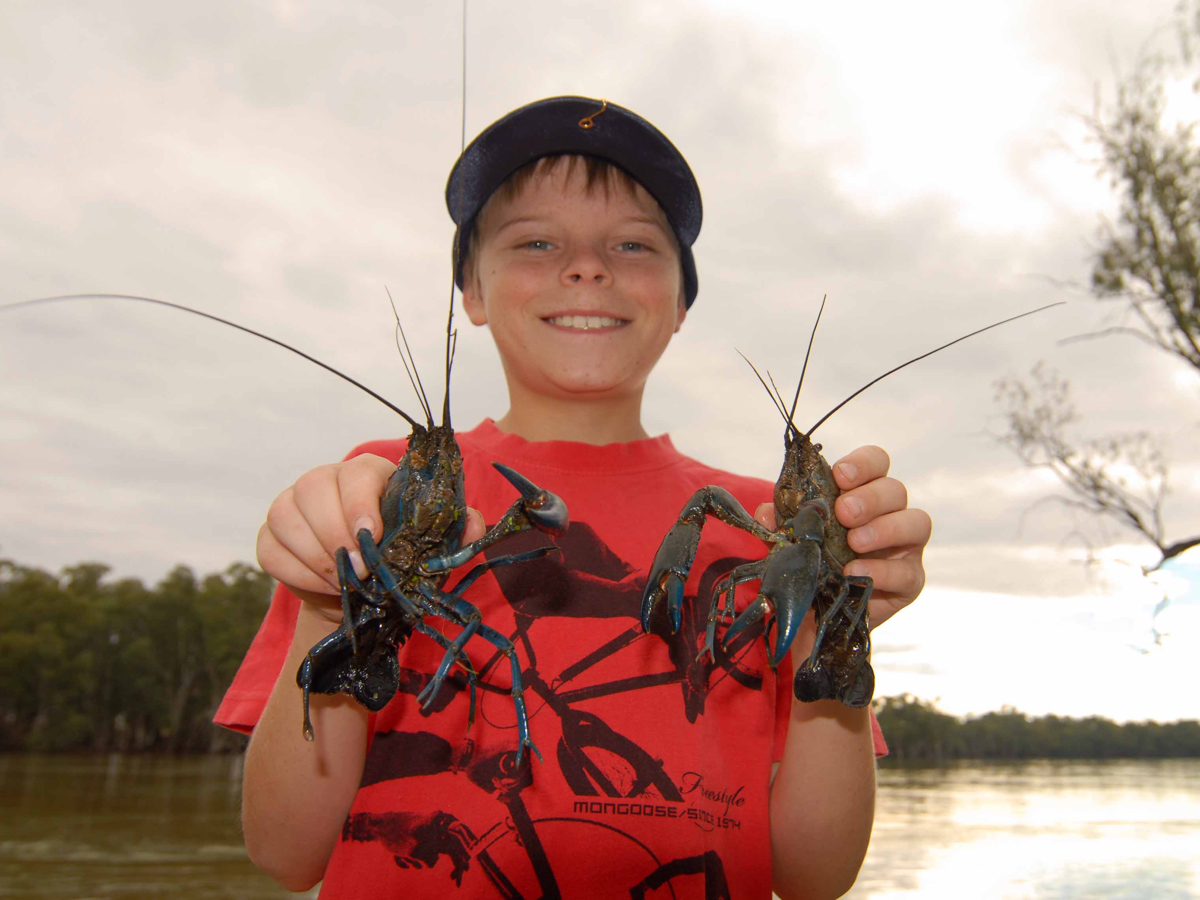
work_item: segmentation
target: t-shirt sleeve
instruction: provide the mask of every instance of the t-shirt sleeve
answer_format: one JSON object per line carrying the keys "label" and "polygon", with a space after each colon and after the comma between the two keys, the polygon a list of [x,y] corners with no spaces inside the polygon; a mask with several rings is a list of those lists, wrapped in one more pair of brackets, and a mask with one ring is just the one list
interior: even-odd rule
{"label": "t-shirt sleeve", "polygon": [[[787,734],[793,697],[791,686],[792,682],[792,662],[789,654],[776,669],[776,700],[775,731],[772,752],[772,761],[777,763],[781,761]],[[869,714],[874,750],[876,758],[887,756],[889,752],[885,739],[873,709]]]}
{"label": "t-shirt sleeve", "polygon": [[280,584],[276,590],[265,618],[214,717],[214,723],[236,731],[249,734],[257,723],[281,670],[293,638],[301,601]]}

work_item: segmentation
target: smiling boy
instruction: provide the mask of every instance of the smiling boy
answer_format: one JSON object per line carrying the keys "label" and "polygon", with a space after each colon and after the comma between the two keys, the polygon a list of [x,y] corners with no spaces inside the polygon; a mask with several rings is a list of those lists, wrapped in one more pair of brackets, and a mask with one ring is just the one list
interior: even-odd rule
{"label": "smiling boy", "polygon": [[[652,125],[616,105],[570,96],[530,103],[489,127],[463,152],[447,187],[448,205],[457,224],[455,269],[470,322],[489,327],[502,359],[511,402],[506,414],[458,435],[472,521],[464,540],[472,540],[512,502],[512,489],[489,465],[502,460],[567,501],[574,524],[558,542],[563,554],[491,572],[466,594],[490,626],[514,639],[522,665],[532,735],[545,757],[514,768],[515,734],[507,681],[490,645],[467,644],[482,685],[479,720],[467,731],[467,692],[447,682],[432,713],[422,713],[413,699],[443,654],[434,642],[416,636],[402,649],[402,692],[376,716],[341,695],[313,697],[314,743],[303,741],[295,671],[307,650],[341,623],[332,554],[364,526],[381,535],[379,499],[405,442],[363,444],[346,462],[308,472],[274,502],[259,539],[259,561],[283,586],[217,718],[224,725],[254,730],[246,759],[243,818],[250,857],[285,886],[303,890],[324,877],[322,896],[643,896],[661,890],[682,897],[837,897],[851,886],[865,853],[873,817],[875,741],[868,713],[833,702],[792,703],[788,667],[769,669],[761,636],[697,659],[711,586],[724,572],[765,552],[761,541],[723,526],[708,528],[691,572],[683,625],[676,634],[641,635],[638,614],[649,562],[685,500],[704,484],[719,483],[772,526],[771,483],[721,472],[678,454],[666,436],[648,437],[641,423],[645,381],[696,299],[698,285],[691,247],[700,227],[700,193],[683,157]],[[833,467],[843,493],[835,508],[861,558],[846,571],[875,578],[870,618],[877,625],[920,593],[929,518],[912,509],[882,450],[864,446]],[[792,649],[796,661],[806,656],[814,637],[810,621]]]}

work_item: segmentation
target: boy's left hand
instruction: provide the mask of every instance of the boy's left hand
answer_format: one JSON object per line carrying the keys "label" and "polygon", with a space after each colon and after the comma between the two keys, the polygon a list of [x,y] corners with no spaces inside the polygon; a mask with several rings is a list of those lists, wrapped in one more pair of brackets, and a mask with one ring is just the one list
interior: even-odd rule
{"label": "boy's left hand", "polygon": [[[903,483],[887,476],[890,460],[886,452],[877,446],[864,446],[850,453],[832,466],[835,479],[842,492],[835,504],[834,510],[838,520],[847,528],[849,546],[860,558],[845,566],[845,574],[870,576],[874,583],[869,609],[870,625],[877,626],[914,600],[925,586],[922,553],[931,536],[932,521],[924,510],[907,508],[907,491]],[[754,516],[767,527],[775,529],[774,504],[762,504]]]}

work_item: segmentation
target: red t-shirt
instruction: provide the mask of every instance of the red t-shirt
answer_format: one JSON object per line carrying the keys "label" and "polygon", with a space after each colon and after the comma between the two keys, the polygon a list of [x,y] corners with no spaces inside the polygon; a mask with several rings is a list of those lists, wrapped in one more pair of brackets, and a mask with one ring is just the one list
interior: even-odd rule
{"label": "red t-shirt", "polygon": [[[711,587],[731,567],[764,557],[764,544],[747,533],[709,520],[688,580],[682,629],[671,639],[641,633],[640,606],[648,569],[660,542],[693,492],[706,484],[722,484],[751,512],[771,498],[772,483],[718,471],[677,453],[667,436],[601,447],[575,442],[529,442],[484,423],[460,434],[467,502],[493,524],[517,497],[513,488],[489,463],[502,461],[567,501],[572,525],[556,542],[563,553],[491,570],[464,593],[488,625],[513,640],[522,666],[532,739],[545,757],[513,773],[517,737],[509,665],[492,644],[475,635],[465,649],[479,675],[478,712],[469,733],[467,680],[456,668],[427,712],[414,700],[445,652],[431,638],[415,634],[401,650],[401,690],[375,717],[362,782],[325,875],[321,897],[619,897],[642,896],[767,898],[772,896],[768,804],[770,767],[782,751],[792,697],[790,663],[770,671],[762,638],[699,660]],[[224,726],[249,731],[261,713],[290,644],[299,601],[281,588],[215,718]],[[501,541],[485,552],[489,559],[549,542],[540,532]],[[404,441],[380,441],[359,446],[351,455],[368,452],[399,460]],[[755,596],[753,583],[739,592],[739,611]],[[873,719],[877,754],[887,752]]]}

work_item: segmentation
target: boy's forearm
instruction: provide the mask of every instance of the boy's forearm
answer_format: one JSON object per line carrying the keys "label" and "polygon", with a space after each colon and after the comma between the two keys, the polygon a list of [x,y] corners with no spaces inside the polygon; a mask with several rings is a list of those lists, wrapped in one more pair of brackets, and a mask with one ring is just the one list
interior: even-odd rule
{"label": "boy's forearm", "polygon": [[850,709],[834,699],[812,703],[793,702],[787,740],[769,797],[774,891],[784,900],[839,897],[852,887],[866,853],[873,821],[875,796],[875,756],[868,709]]}
{"label": "boy's forearm", "polygon": [[346,695],[311,694],[310,703],[315,740],[307,742],[302,735],[302,699],[294,676],[308,649],[336,628],[336,623],[302,603],[291,649],[247,749],[243,788],[242,820],[247,850],[253,862],[290,890],[308,889],[322,877],[362,778],[367,740],[368,712]]}

